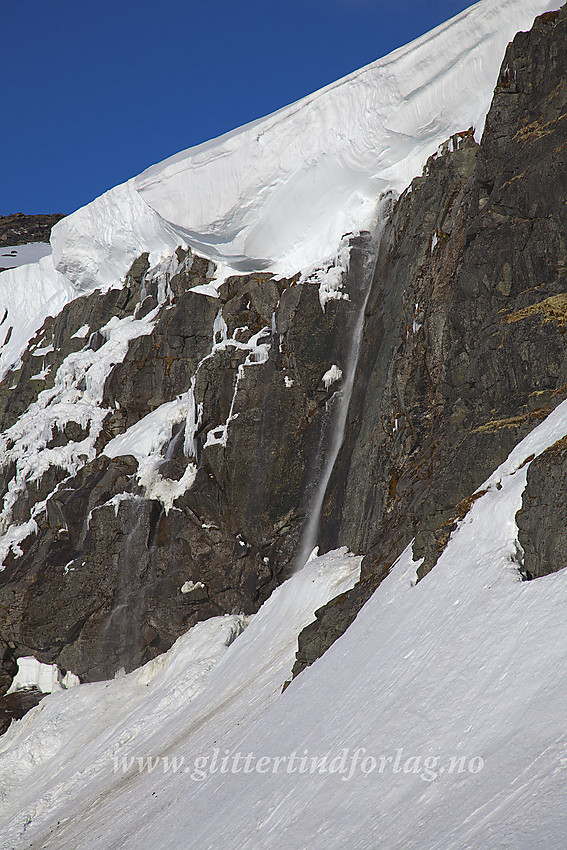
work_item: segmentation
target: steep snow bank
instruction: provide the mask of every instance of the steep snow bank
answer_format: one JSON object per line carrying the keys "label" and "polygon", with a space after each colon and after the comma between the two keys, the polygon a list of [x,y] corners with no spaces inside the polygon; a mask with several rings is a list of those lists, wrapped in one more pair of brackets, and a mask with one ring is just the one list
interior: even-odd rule
{"label": "steep snow bank", "polygon": [[281,275],[305,271],[335,254],[342,234],[370,227],[380,191],[403,189],[422,168],[428,156],[450,135],[473,126],[481,132],[506,44],[519,29],[529,29],[536,15],[561,6],[560,0],[484,0],[409,45],[286,108],[207,143],[174,156],[115,189],[58,223],[52,232],[53,255],[25,272],[0,275],[0,307],[7,306],[9,316],[5,327],[14,326],[11,340],[0,357],[0,374],[17,360],[30,335],[69,299],[95,286],[117,286],[135,257],[146,250],[155,257],[183,242],[227,269],[239,271],[270,269]]}
{"label": "steep snow bank", "polygon": [[[312,620],[316,609],[357,582],[361,559],[341,551],[311,561],[302,572],[277,589],[254,617],[238,641],[232,642],[248,619],[234,616],[219,617],[197,624],[166,653],[133,673],[109,682],[80,685],[61,698],[61,692],[45,699],[41,705],[12,726],[0,742],[0,847],[15,849],[21,840],[27,845],[35,834],[42,846],[49,846],[49,831],[82,808],[87,801],[105,798],[110,787],[143,789],[148,777],[137,774],[136,759],[157,756],[161,777],[166,746],[174,758],[190,734],[196,735],[193,756],[215,743],[218,729],[237,729],[261,712],[266,704],[278,699],[283,682],[290,675],[299,631]],[[175,798],[184,783],[175,774]],[[124,776],[121,766],[125,757],[130,765]],[[191,846],[188,834],[179,846]],[[181,773],[193,763],[186,751],[187,761]],[[137,846],[152,846],[144,841]],[[76,847],[87,846],[80,840]],[[156,836],[156,848],[162,840]]]}
{"label": "steep snow bank", "polygon": [[263,119],[177,155],[143,172],[133,183],[143,199],[165,219],[185,229],[186,238],[197,252],[245,271],[267,267],[288,274],[331,256],[344,233],[369,227],[380,192],[389,189],[401,191],[422,168],[427,158],[452,134],[473,126],[481,133],[505,47],[519,29],[529,29],[536,14],[561,5],[557,0],[484,0],[444,24],[384,58]]}
{"label": "steep snow bank", "polygon": [[71,281],[54,269],[52,254],[40,259],[38,263],[29,264],[2,272],[0,276],[0,380],[10,367],[18,361],[30,340],[42,325],[46,317],[57,315],[69,300],[77,296]]}

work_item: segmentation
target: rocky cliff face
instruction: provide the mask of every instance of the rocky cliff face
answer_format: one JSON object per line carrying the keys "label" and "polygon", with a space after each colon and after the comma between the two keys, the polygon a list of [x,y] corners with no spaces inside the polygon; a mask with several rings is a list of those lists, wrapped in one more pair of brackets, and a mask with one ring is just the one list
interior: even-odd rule
{"label": "rocky cliff face", "polygon": [[[317,613],[317,621],[300,635],[296,674],[343,632],[406,545],[413,540],[421,576],[433,568],[457,521],[465,515],[483,481],[525,434],[567,396],[567,366],[563,327],[565,312],[565,210],[567,9],[539,18],[530,34],[519,33],[507,53],[480,146],[467,129],[448,141],[392,209],[377,251],[370,235],[345,238],[342,254],[349,254],[348,272],[329,270],[341,283],[330,298],[312,281],[257,274],[228,278],[216,299],[208,293],[214,265],[181,249],[155,269],[144,254],[132,265],[124,287],[80,297],[43,326],[1,386],[3,570],[0,574],[0,635],[15,653],[57,663],[88,680],[111,676],[123,666],[127,671],[161,652],[196,621],[221,613],[253,613],[296,564],[301,538],[329,454],[341,401],[350,400],[342,443],[322,503],[318,541],[326,550],[343,544],[365,556],[361,583]],[[536,566],[542,550],[536,534],[544,508],[551,532],[562,526],[549,514],[555,492],[563,486],[562,450],[559,446],[531,470],[519,537],[525,552],[524,574],[536,576],[563,565],[559,553]],[[353,362],[348,344],[364,307],[365,318],[360,348]],[[553,464],[549,496],[539,501],[543,464]],[[346,379],[356,364],[351,398]]]}
{"label": "rocky cliff face", "polygon": [[[18,368],[7,374],[0,397],[1,428],[4,436],[3,496],[4,568],[0,575],[0,634],[17,646],[18,654],[32,654],[91,679],[112,676],[121,666],[129,670],[168,648],[177,637],[200,619],[231,612],[253,613],[290,570],[313,489],[326,454],[326,435],[334,414],[336,383],[322,380],[331,367],[344,368],[342,343],[361,304],[357,287],[367,250],[364,237],[350,240],[350,270],[343,283],[350,296],[327,301],[323,313],[317,285],[259,275],[228,278],[217,299],[193,290],[207,285],[215,267],[181,250],[158,273],[149,273],[146,255],[134,263],[124,288],[77,299],[38,332]],[[149,412],[165,417],[151,451],[139,453],[137,432]],[[127,450],[112,440],[126,432],[131,434]]]}
{"label": "rocky cliff face", "polygon": [[[417,575],[422,578],[434,566],[458,520],[466,515],[483,481],[507,456],[513,447],[567,395],[567,367],[564,329],[566,276],[567,8],[539,17],[530,33],[519,33],[507,51],[480,146],[468,132],[453,138],[400,199],[387,227],[368,306],[362,347],[345,439],[324,506],[323,538],[328,548],[342,542],[365,555],[360,585],[317,613],[317,621],[300,636],[296,673],[319,656],[344,630],[411,540],[415,559],[423,559]],[[540,575],[562,566],[561,518],[553,515],[553,495],[561,494],[561,450],[547,452],[534,466],[519,519],[528,575]],[[556,479],[541,489],[544,465],[554,463]],[[541,561],[549,547],[558,550],[544,568]]]}
{"label": "rocky cliff face", "polygon": [[6,216],[0,216],[0,247],[7,245],[17,246],[33,242],[48,242],[52,227],[64,216],[60,214],[48,214],[28,215],[20,213]]}

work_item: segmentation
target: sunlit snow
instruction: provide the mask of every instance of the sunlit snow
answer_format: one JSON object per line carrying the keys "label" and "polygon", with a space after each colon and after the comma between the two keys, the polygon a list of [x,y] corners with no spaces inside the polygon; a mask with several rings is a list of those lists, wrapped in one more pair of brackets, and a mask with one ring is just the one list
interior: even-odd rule
{"label": "sunlit snow", "polygon": [[0,269],[7,269],[14,268],[31,263],[36,263],[42,258],[51,254],[51,247],[49,243],[41,242],[37,242],[14,246],[0,246]]}
{"label": "sunlit snow", "polygon": [[177,154],[112,190],[56,224],[51,235],[53,254],[36,265],[0,274],[0,308],[6,308],[13,333],[0,358],[0,374],[14,362],[46,316],[56,314],[68,300],[96,286],[119,286],[134,258],[148,250],[153,260],[180,244],[190,245],[196,252],[221,263],[224,272],[268,269],[286,275],[316,267],[335,255],[343,234],[372,228],[379,194],[385,190],[402,191],[421,171],[427,159],[452,134],[474,127],[480,135],[506,45],[519,29],[529,29],[536,15],[559,7],[559,0],[482,0],[448,22],[393,53],[286,108],[204,144]]}

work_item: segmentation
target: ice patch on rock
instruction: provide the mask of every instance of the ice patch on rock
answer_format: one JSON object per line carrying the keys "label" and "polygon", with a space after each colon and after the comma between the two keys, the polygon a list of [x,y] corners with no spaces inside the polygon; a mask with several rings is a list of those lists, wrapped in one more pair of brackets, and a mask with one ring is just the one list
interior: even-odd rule
{"label": "ice patch on rock", "polygon": [[337,365],[333,364],[327,372],[323,375],[322,380],[326,389],[328,389],[334,383],[341,380],[343,374],[341,369]]}
{"label": "ice patch on rock", "polygon": [[51,693],[58,690],[73,688],[80,684],[80,678],[71,672],[62,673],[57,664],[45,664],[31,656],[17,658],[18,670],[7,693],[11,694],[18,690],[36,688],[43,693]]}

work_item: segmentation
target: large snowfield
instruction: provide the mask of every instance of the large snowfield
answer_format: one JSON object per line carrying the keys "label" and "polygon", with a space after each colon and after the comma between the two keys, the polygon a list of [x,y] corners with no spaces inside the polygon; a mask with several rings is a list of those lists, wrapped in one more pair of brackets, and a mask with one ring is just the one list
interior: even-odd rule
{"label": "large snowfield", "polygon": [[[165,654],[126,676],[52,692],[0,739],[0,850],[21,848],[165,850],[169,848],[286,848],[388,848],[562,848],[566,847],[567,691],[566,570],[529,583],[520,581],[515,515],[520,505],[530,459],[567,434],[567,401],[524,439],[481,488],[485,491],[455,531],[435,568],[419,583],[409,546],[347,631],[323,656],[288,685],[299,633],[324,603],[355,584],[362,560],[343,549],[313,558],[273,594],[254,617],[231,615],[198,623]],[[88,290],[121,285],[131,262],[145,250],[156,269],[166,266],[175,247],[183,243],[219,264],[219,273],[269,269],[276,274],[307,273],[338,253],[342,235],[372,226],[382,191],[401,192],[445,139],[472,126],[480,135],[507,41],[543,12],[559,8],[561,0],[484,0],[411,44],[287,108],[155,166],[58,223],[52,231],[52,255],[0,275],[0,309],[13,333],[2,351],[0,372],[11,368],[45,318]],[[151,331],[152,313],[144,321],[118,320],[109,328],[104,367],[117,361],[130,338]],[[150,414],[150,428],[171,431],[172,423],[188,415],[184,400]],[[72,365],[95,384],[100,364],[78,360]],[[108,453],[141,436],[133,427]],[[150,440],[139,449],[150,464],[155,446]],[[19,438],[31,441],[27,425]]]}

